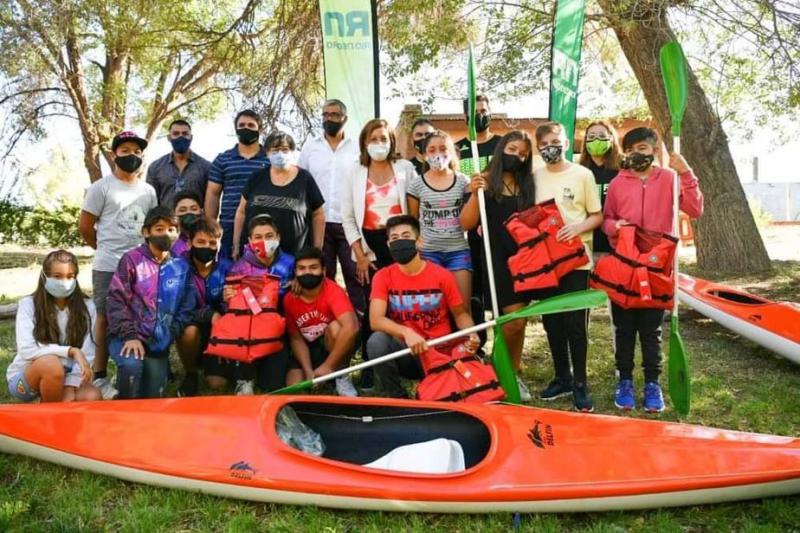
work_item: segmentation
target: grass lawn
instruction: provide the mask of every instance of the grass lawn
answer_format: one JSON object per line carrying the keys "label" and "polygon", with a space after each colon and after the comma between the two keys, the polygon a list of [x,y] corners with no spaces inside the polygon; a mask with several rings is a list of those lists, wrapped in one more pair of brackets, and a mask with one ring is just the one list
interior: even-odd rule
{"label": "grass lawn", "polygon": [[[317,508],[264,505],[138,485],[14,456],[0,455],[0,531],[288,531],[344,531],[432,530],[474,532],[511,530],[514,526],[512,514],[474,516],[332,511]],[[686,422],[717,427],[800,437],[800,368],[735,335],[684,307],[681,331],[689,353],[693,380],[693,408]],[[735,504],[637,512],[572,515],[522,515],[521,531],[579,531],[602,532],[637,531],[800,531],[800,496]],[[592,312],[589,373],[597,412],[615,415],[613,403],[614,368],[607,313],[604,309]],[[733,278],[706,272],[705,277],[739,286],[768,297],[800,301],[800,262],[778,262],[770,276]],[[529,325],[525,375],[534,392],[546,385],[551,376],[552,366],[541,324]],[[0,369],[4,370],[14,353],[13,321],[0,322]],[[567,410],[571,403],[565,399],[547,407]],[[660,419],[677,420],[676,415],[668,408]],[[1,387],[0,402],[10,401],[7,392]],[[637,390],[641,391],[641,371],[637,369]],[[645,416],[640,410],[628,416]]]}

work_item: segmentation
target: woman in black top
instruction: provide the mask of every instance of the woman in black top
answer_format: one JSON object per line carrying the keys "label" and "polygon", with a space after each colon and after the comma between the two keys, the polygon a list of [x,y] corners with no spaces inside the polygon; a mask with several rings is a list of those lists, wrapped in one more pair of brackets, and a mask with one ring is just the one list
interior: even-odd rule
{"label": "woman in black top", "polygon": [[325,219],[323,207],[324,199],[315,181],[309,172],[297,166],[296,159],[295,142],[291,136],[282,132],[273,132],[265,139],[265,149],[271,163],[268,167],[253,174],[243,189],[239,206],[236,213],[234,225],[234,259],[236,259],[243,230],[252,218],[262,214],[268,214],[276,221],[281,238],[280,249],[292,255],[307,244],[322,249],[325,224]]}
{"label": "woman in black top", "polygon": [[[475,229],[480,223],[478,189],[483,187],[485,191],[487,226],[481,231],[488,231],[491,239],[492,261],[498,304],[502,315],[518,310],[537,296],[533,291],[515,292],[507,262],[519,249],[503,223],[513,214],[533,206],[535,202],[535,192],[532,171],[533,144],[529,135],[522,130],[515,130],[506,134],[499,142],[489,167],[483,175],[473,174],[470,186],[471,195],[461,212],[460,223],[465,230]],[[525,320],[510,321],[502,327],[515,370],[520,371],[525,327]],[[527,388],[517,377],[523,399],[530,398]]]}
{"label": "woman in black top", "polygon": [[[609,184],[619,171],[621,158],[619,145],[616,131],[610,124],[603,120],[597,120],[588,125],[585,135],[579,163],[592,171],[599,191],[601,206],[604,206]],[[593,237],[593,253],[595,257],[609,253],[611,249],[607,236],[600,227],[594,230]]]}

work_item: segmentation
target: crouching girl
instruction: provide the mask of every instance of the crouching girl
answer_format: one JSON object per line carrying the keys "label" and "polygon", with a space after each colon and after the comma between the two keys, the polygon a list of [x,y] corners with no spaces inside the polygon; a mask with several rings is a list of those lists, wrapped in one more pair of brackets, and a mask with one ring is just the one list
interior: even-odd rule
{"label": "crouching girl", "polygon": [[77,282],[78,264],[75,255],[63,250],[57,250],[46,256],[35,292],[19,301],[16,319],[16,338],[17,352],[7,371],[8,390],[12,396],[23,401],[32,401],[39,398],[44,402],[100,400],[100,391],[92,385],[92,364],[95,353],[94,331],[96,315],[93,302],[84,295]]}

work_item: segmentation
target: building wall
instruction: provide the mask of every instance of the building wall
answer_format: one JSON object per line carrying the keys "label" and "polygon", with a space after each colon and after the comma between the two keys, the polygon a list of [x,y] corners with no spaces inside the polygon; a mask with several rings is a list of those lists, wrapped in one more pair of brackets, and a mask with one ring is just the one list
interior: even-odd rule
{"label": "building wall", "polygon": [[800,222],[800,183],[770,183],[754,182],[742,184],[750,202],[757,202],[763,210],[770,214],[773,222]]}

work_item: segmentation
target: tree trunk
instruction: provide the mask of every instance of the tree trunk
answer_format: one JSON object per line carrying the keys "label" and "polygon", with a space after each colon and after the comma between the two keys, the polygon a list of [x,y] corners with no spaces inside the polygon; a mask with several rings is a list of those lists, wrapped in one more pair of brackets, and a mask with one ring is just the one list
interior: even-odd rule
{"label": "tree trunk", "polygon": [[[771,263],[749,207],[731,155],[727,139],[720,121],[692,70],[688,66],[688,102],[682,125],[682,153],[698,176],[705,199],[705,212],[695,223],[698,265],[704,270],[744,273],[771,269]],[[666,12],[669,2],[658,0],[639,2],[612,0],[598,0],[641,87],[662,137],[671,146],[671,119],[660,70],[659,52],[663,44],[677,39],[668,22]]]}

